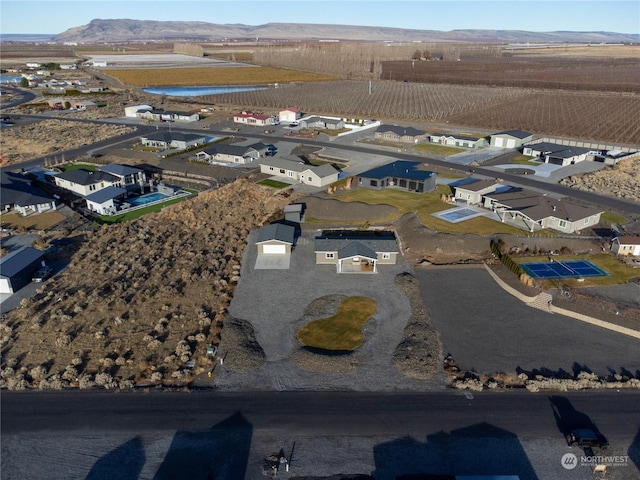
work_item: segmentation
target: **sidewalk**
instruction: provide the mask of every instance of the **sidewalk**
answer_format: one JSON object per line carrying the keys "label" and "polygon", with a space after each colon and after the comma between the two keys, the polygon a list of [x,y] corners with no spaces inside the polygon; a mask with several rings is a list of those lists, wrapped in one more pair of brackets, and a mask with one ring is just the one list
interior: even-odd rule
{"label": "sidewalk", "polygon": [[552,304],[552,299],[551,295],[545,292],[541,293],[535,297],[531,297],[523,294],[507,284],[501,279],[485,264],[483,264],[484,268],[495,281],[500,286],[507,292],[533,308],[536,308],[576,319],[583,322],[587,323],[635,338],[640,339],[640,331],[634,330],[607,322],[575,312],[557,307]]}

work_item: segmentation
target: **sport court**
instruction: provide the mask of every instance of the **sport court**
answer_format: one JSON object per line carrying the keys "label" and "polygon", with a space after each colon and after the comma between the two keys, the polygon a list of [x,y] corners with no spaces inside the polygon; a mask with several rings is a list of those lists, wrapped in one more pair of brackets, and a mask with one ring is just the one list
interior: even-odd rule
{"label": "sport court", "polygon": [[549,262],[533,263],[522,263],[520,265],[527,274],[533,278],[549,279],[594,277],[603,276],[607,276],[610,274],[588,260],[562,261],[555,261],[553,260]]}

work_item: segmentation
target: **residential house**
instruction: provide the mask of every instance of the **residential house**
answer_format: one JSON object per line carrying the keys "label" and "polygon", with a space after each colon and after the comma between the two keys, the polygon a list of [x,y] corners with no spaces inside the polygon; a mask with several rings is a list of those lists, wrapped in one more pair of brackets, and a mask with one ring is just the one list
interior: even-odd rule
{"label": "residential house", "polygon": [[153,110],[153,107],[149,105],[137,105],[135,106],[131,106],[125,107],[125,116],[133,118],[140,118],[140,115],[144,112]]}
{"label": "residential house", "polygon": [[85,110],[94,110],[98,108],[98,106],[95,102],[89,101],[84,101],[72,100],[68,103],[70,104],[70,108],[75,108],[75,109],[84,111]]}
{"label": "residential house", "polygon": [[55,199],[38,188],[33,185],[30,180],[20,173],[10,172],[1,169],[1,191],[0,200],[2,213],[7,213],[16,210],[20,215],[27,216],[33,214],[43,213],[56,210],[56,203]]}
{"label": "residential house", "polygon": [[301,128],[313,128],[331,130],[339,130],[344,128],[344,121],[341,119],[325,117],[313,116],[299,121]]}
{"label": "residential house", "polygon": [[55,110],[63,110],[69,107],[70,103],[67,99],[61,98],[52,98],[54,99],[49,99],[47,102],[50,107]]}
{"label": "residential house", "polygon": [[390,163],[358,174],[358,185],[362,187],[379,190],[386,188],[391,188],[421,193],[434,191],[436,184],[436,173],[419,169],[423,163],[398,160]]}
{"label": "residential house", "polygon": [[44,256],[44,252],[28,246],[24,246],[3,256],[0,260],[0,294],[13,294],[31,282],[32,275],[37,271],[42,264],[42,260]]}
{"label": "residential house", "polygon": [[57,186],[73,192],[81,196],[86,197],[93,193],[111,186],[122,188],[129,192],[137,191],[139,189],[142,191],[146,182],[146,177],[142,170],[122,165],[114,164],[110,164],[101,167],[94,171],[82,169],[72,170],[68,170],[53,177]]}
{"label": "residential house", "polygon": [[26,62],[26,67],[29,68],[39,68],[42,66],[41,63],[35,62]]}
{"label": "residential house", "polygon": [[533,139],[533,134],[519,130],[507,130],[492,134],[490,137],[490,145],[496,147],[517,149]]}
{"label": "residential house", "polygon": [[470,148],[479,148],[485,146],[486,142],[484,138],[453,134],[435,133],[429,135],[429,142],[447,146]]}
{"label": "residential house", "polygon": [[136,117],[152,121],[169,122],[192,122],[197,121],[201,118],[198,113],[185,112],[151,108],[152,109],[138,109],[135,113]]}
{"label": "residential house", "polygon": [[492,180],[484,180],[474,179],[473,181],[460,185],[454,187],[455,191],[455,200],[459,202],[463,202],[471,205],[480,204],[483,202],[483,195],[494,192],[500,184],[499,182]]}
{"label": "residential house", "polygon": [[87,207],[90,211],[95,212],[100,215],[112,215],[116,213],[117,209],[115,200],[124,198],[127,194],[127,190],[123,188],[114,186],[109,186],[85,197]]}
{"label": "residential house", "polygon": [[575,233],[585,228],[597,225],[603,212],[602,208],[584,206],[553,198],[546,195],[520,188],[513,188],[503,193],[489,193],[484,196],[484,206],[500,215],[501,221],[520,226],[532,232],[545,228],[550,228],[565,233]]}
{"label": "residential house", "polygon": [[[216,163],[248,165],[252,163],[260,157],[262,151],[266,152],[266,145],[256,144],[257,149],[253,145],[246,146],[227,144],[216,144],[196,153],[196,158],[201,161],[206,161],[210,163]],[[261,145],[265,148],[262,149]]]}
{"label": "residential house", "polygon": [[241,112],[234,115],[233,120],[235,123],[239,123],[252,126],[264,126],[273,125],[275,121],[274,117],[267,115],[254,113],[247,110]]}
{"label": "residential house", "polygon": [[314,253],[317,265],[335,265],[337,273],[378,273],[378,265],[389,265],[396,264],[399,251],[395,236],[392,232],[373,232],[341,231],[339,232],[325,232],[315,239]]}
{"label": "residential house", "polygon": [[94,67],[107,67],[107,65],[108,65],[106,60],[93,60],[90,64]]}
{"label": "residential house", "polygon": [[615,254],[621,256],[640,256],[640,236],[624,236],[620,237],[615,237],[612,242],[611,251]]}
{"label": "residential house", "polygon": [[296,108],[292,107],[288,107],[281,111],[279,113],[278,117],[280,122],[287,123],[294,122],[299,120],[302,114],[300,110]]}
{"label": "residential house", "polygon": [[385,125],[383,124],[378,127],[374,133],[374,138],[387,141],[396,142],[415,144],[427,140],[428,134],[424,131],[409,127],[405,127],[393,125]]}
{"label": "residential house", "polygon": [[265,157],[259,161],[261,172],[272,176],[290,179],[292,181],[317,187],[325,187],[337,181],[340,173],[330,164],[325,164],[317,166],[306,164],[300,160],[272,157]]}
{"label": "residential house", "polygon": [[281,255],[290,254],[294,244],[295,230],[294,226],[281,223],[273,223],[262,227],[258,230],[256,243],[259,255]]}
{"label": "residential house", "polygon": [[541,142],[534,144],[528,145],[523,148],[523,154],[532,157],[537,157],[543,162],[556,165],[567,166],[587,160],[593,160],[594,156],[599,153],[587,148],[577,147],[573,147],[547,142]]}
{"label": "residential house", "polygon": [[160,148],[164,150],[169,149],[185,150],[185,149],[206,143],[206,139],[205,135],[176,132],[158,131],[141,138],[141,142],[144,146]]}

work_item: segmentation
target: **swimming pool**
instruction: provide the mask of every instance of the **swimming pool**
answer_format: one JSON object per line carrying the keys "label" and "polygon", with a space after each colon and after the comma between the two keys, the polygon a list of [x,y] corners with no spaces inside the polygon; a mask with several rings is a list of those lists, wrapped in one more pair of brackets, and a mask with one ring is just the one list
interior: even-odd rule
{"label": "swimming pool", "polygon": [[484,213],[470,208],[464,207],[461,207],[452,209],[433,213],[433,215],[446,221],[452,223],[457,223],[461,221],[479,216],[484,215]]}
{"label": "swimming pool", "polygon": [[138,197],[126,199],[126,202],[134,206],[138,206],[156,202],[164,200],[171,198],[170,196],[162,193],[156,192],[146,194]]}

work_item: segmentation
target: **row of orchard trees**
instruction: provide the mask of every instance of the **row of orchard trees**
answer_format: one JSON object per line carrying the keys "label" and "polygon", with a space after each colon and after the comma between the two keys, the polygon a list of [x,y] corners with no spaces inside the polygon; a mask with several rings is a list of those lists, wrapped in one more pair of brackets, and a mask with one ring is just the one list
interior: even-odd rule
{"label": "row of orchard trees", "polygon": [[456,61],[464,57],[497,56],[501,54],[499,47],[479,44],[417,43],[355,43],[334,42],[320,43],[302,43],[294,45],[273,45],[255,50],[253,59],[256,64],[336,75],[348,79],[380,79],[382,72],[382,62],[402,60],[427,60],[436,59],[448,61]]}

